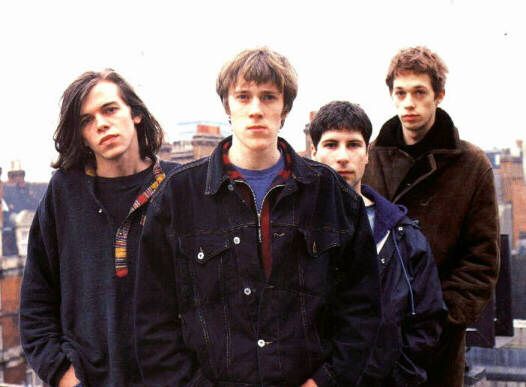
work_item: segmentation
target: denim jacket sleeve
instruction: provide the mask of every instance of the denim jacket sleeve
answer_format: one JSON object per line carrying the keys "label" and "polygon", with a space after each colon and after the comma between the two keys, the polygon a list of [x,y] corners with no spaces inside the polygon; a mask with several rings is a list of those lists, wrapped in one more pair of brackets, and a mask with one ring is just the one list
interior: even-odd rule
{"label": "denim jacket sleeve", "polygon": [[376,250],[364,206],[362,200],[359,200],[359,210],[353,214],[353,219],[354,236],[343,246],[342,256],[344,279],[336,289],[332,306],[335,323],[332,341],[332,356],[314,373],[313,378],[319,387],[337,385],[353,386],[357,384],[366,365],[371,346],[377,335],[381,319],[380,288],[378,268],[376,262]]}
{"label": "denim jacket sleeve", "polygon": [[141,240],[137,271],[135,319],[135,348],[143,381],[146,386],[214,386],[202,374],[192,353],[186,348],[182,338],[181,325],[178,313],[174,268],[172,260],[175,240],[169,237],[169,219],[167,215],[168,207],[161,206],[153,199],[149,206]]}
{"label": "denim jacket sleeve", "polygon": [[43,381],[52,385],[56,385],[71,364],[61,348],[62,332],[60,318],[60,289],[58,268],[59,262],[56,235],[56,230],[51,201],[51,187],[41,202],[32,222],[29,235],[27,257],[21,289],[20,318],[19,322],[22,347],[29,363]]}

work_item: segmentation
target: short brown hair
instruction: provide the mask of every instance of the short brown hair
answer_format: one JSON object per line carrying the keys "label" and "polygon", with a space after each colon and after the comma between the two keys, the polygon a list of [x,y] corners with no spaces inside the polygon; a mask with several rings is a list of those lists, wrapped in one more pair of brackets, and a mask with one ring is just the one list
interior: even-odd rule
{"label": "short brown hair", "polygon": [[248,82],[254,82],[259,85],[264,83],[271,82],[275,84],[284,97],[284,106],[282,114],[283,117],[291,111],[298,89],[296,72],[286,57],[265,47],[245,50],[224,65],[219,74],[216,83],[216,91],[220,98],[227,113],[229,112],[228,99],[228,95],[230,88],[235,86],[239,79],[242,78]]}
{"label": "short brown hair", "polygon": [[87,165],[95,166],[95,158],[93,152],[85,146],[82,137],[80,122],[81,105],[93,87],[101,81],[108,81],[117,85],[122,99],[130,108],[132,117],[141,116],[140,124],[135,124],[139,144],[140,156],[143,159],[147,157],[154,160],[163,140],[163,130],[158,122],[149,111],[144,103],[135,92],[131,86],[122,76],[112,69],[106,69],[100,72],[90,71],[86,72],[70,84],[63,93],[59,122],[54,135],[55,148],[59,154],[57,162],[52,163],[52,168],[61,168],[65,170],[81,168]]}
{"label": "short brown hair", "polygon": [[430,76],[433,89],[435,96],[444,91],[445,89],[446,76],[448,69],[442,59],[435,53],[423,46],[416,46],[418,47],[405,48],[399,51],[393,58],[390,63],[386,79],[386,83],[391,94],[393,89],[393,84],[395,77],[405,72],[411,72],[419,74],[427,74]]}

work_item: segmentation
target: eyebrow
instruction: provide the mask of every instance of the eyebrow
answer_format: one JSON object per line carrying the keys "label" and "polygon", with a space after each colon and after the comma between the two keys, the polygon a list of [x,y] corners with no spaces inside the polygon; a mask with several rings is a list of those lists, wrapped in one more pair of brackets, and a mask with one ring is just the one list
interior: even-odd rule
{"label": "eyebrow", "polygon": [[[113,104],[117,104],[117,101],[111,101],[107,102],[98,107],[98,109],[101,109]],[[89,114],[90,113],[86,113],[82,114],[82,112],[80,116],[82,119],[84,116],[88,116]]]}

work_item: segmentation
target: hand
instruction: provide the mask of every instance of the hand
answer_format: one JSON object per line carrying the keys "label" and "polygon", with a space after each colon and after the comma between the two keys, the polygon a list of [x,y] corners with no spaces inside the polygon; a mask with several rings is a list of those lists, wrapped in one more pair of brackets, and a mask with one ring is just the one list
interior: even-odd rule
{"label": "hand", "polygon": [[75,373],[73,366],[71,365],[62,377],[59,382],[58,387],[72,387],[76,386],[80,382],[76,376]]}
{"label": "hand", "polygon": [[300,387],[318,387],[316,383],[313,379],[309,379]]}

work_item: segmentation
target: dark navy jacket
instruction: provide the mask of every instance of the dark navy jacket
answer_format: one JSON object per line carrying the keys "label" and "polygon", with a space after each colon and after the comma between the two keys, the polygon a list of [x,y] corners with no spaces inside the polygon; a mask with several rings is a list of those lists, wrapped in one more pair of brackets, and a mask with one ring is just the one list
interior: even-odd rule
{"label": "dark navy jacket", "polygon": [[[20,328],[22,345],[29,364],[46,383],[55,386],[71,363],[83,386],[135,386],[141,381],[133,348],[133,324],[132,309],[136,259],[141,228],[140,221],[146,206],[141,207],[131,215],[131,227],[128,237],[128,275],[121,278],[116,277],[114,249],[115,227],[105,209],[95,195],[93,177],[80,170],[66,172],[58,169],[50,181],[47,191],[38,208],[30,232],[27,259],[21,291]],[[168,173],[176,164],[161,162],[161,169]],[[146,181],[144,187],[148,187],[153,181]]]}
{"label": "dark navy jacket", "polygon": [[241,193],[239,183],[230,180],[223,167],[220,143],[210,157],[184,166],[168,177],[163,189],[152,198],[143,232],[138,272],[136,326],[139,365],[147,386],[281,386],[299,386],[312,376],[320,387],[331,385],[353,386],[362,373],[380,322],[379,282],[374,245],[363,202],[334,171],[323,165],[300,157],[286,144],[292,158],[292,177],[264,198],[271,201],[270,228],[272,267],[271,275],[267,280],[260,264],[258,218],[252,206]]}
{"label": "dark navy jacket", "polygon": [[[375,203],[375,217],[373,234],[377,248],[382,291],[382,309],[384,316],[382,326],[376,346],[364,377],[363,386],[416,386],[426,380],[425,364],[430,354],[438,342],[447,313],[443,298],[437,269],[428,243],[417,224],[406,216],[406,208],[388,201],[367,185],[362,185],[362,194]],[[374,377],[381,382],[369,380]]]}

